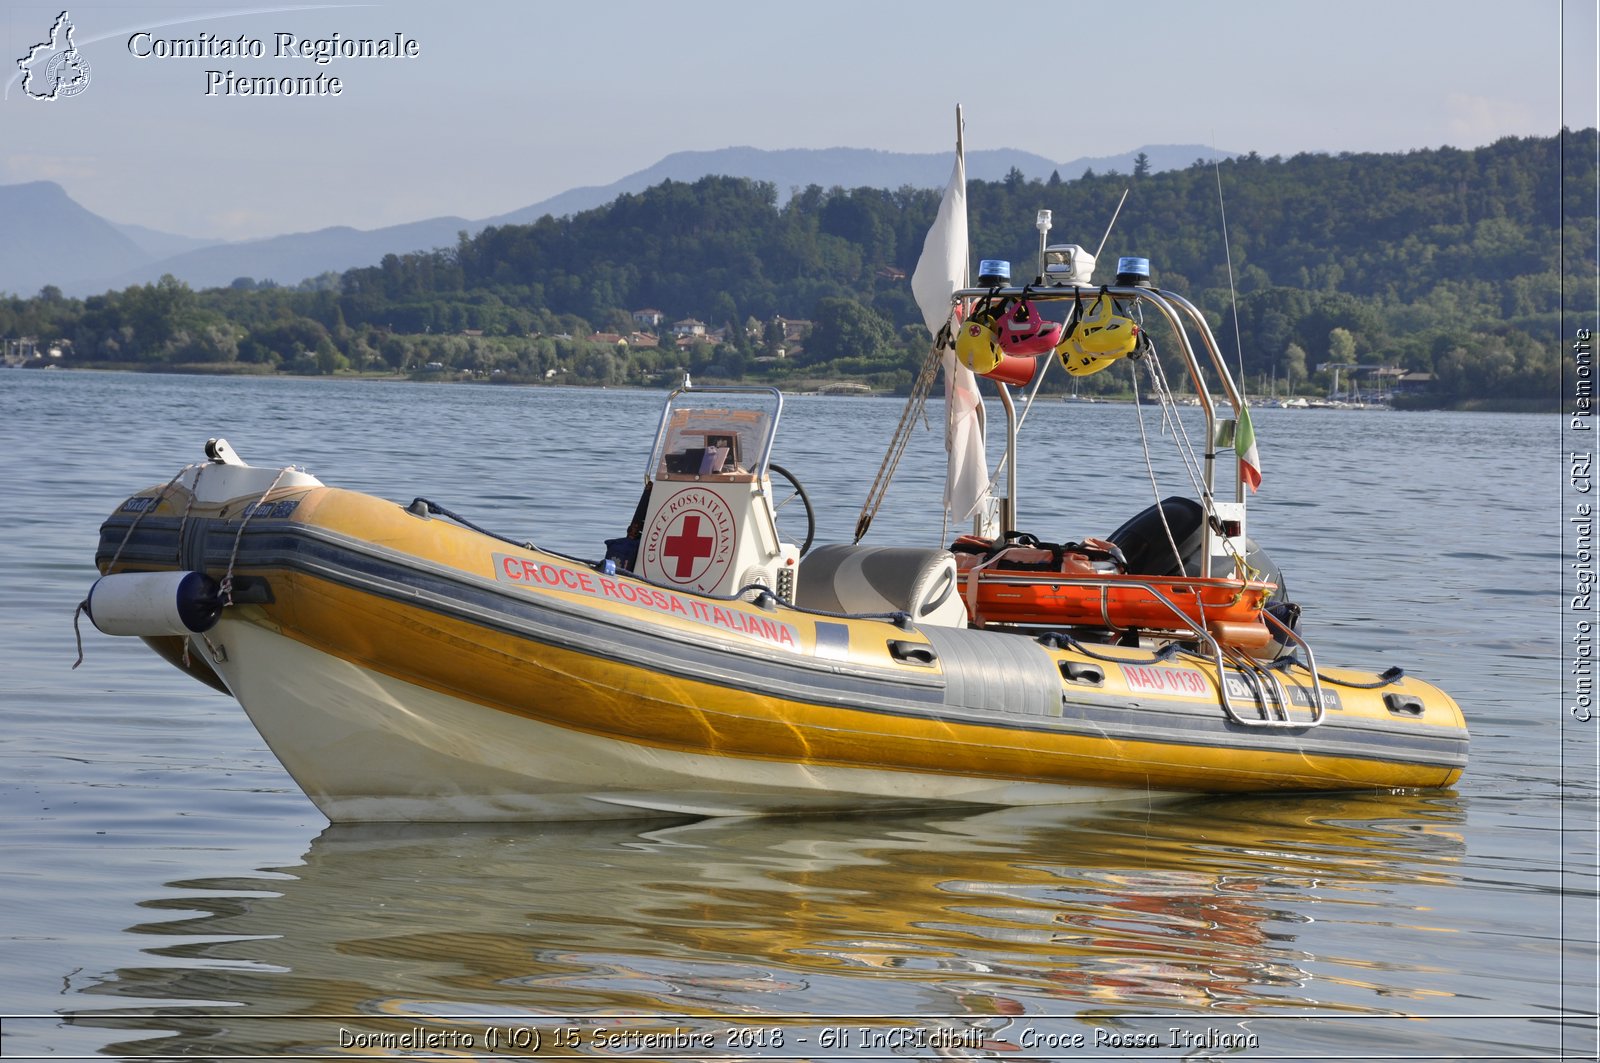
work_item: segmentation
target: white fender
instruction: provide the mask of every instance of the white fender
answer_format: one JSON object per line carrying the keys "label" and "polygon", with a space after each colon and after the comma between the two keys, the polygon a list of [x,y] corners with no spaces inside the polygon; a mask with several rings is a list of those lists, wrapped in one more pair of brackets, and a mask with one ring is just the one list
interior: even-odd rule
{"label": "white fender", "polygon": [[110,635],[158,636],[203,633],[215,625],[221,614],[220,585],[215,579],[201,572],[120,573],[101,577],[92,585],[84,608],[97,630]]}

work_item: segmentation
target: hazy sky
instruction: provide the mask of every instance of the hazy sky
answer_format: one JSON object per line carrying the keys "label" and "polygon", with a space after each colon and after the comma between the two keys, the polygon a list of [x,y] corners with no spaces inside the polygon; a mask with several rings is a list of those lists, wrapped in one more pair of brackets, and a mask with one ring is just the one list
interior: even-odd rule
{"label": "hazy sky", "polygon": [[[479,218],[519,208],[575,186],[607,184],[680,149],[853,146],[919,153],[952,149],[954,104],[964,104],[968,149],[1015,147],[1061,161],[1157,143],[1194,143],[1261,155],[1483,145],[1505,135],[1544,135],[1597,123],[1595,0],[1151,0],[1107,8],[1055,0],[1024,3],[716,0],[311,4],[93,2],[68,7],[90,82],[79,94],[41,102],[26,95],[16,63],[47,37],[62,5],[9,0],[1,12],[0,184],[49,178],[104,217],[184,234],[234,239],[348,224],[362,229],[441,215]],[[276,58],[279,32],[296,38],[383,38],[415,41],[415,58]],[[224,95],[226,71],[240,78],[339,78],[341,94],[291,98]],[[157,53],[201,36],[261,42],[263,56],[184,58]]]}

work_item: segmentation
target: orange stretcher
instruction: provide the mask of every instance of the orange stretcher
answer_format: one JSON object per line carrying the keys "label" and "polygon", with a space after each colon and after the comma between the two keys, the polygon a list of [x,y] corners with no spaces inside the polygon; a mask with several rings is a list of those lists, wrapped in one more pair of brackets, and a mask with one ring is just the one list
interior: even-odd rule
{"label": "orange stretcher", "polygon": [[1245,650],[1262,649],[1273,641],[1262,615],[1276,583],[1219,577],[1153,576],[1126,573],[1111,559],[1111,544],[1093,540],[1063,546],[1013,545],[976,553],[979,540],[965,543],[957,541],[956,557],[969,617],[974,626],[1007,625],[1091,627],[1120,631],[1146,631],[1182,634],[1204,629],[1224,645]]}

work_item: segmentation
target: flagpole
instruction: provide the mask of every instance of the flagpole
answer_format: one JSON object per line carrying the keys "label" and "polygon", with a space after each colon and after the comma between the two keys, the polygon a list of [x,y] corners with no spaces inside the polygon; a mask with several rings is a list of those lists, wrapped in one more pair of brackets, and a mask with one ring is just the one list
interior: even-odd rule
{"label": "flagpole", "polygon": [[956,358],[951,330],[955,328],[958,308],[952,301],[954,293],[969,288],[970,256],[967,223],[963,111],[956,107],[956,158],[951,175],[911,279],[912,291],[941,359],[946,385],[945,447],[947,456],[945,499],[946,519],[964,520],[978,512],[988,494],[982,418],[983,404],[973,371]]}
{"label": "flagpole", "polygon": [[[982,536],[988,529],[989,517],[988,511],[992,493],[993,476],[986,481],[990,486],[983,494],[985,501],[981,510],[972,515],[974,535]],[[956,107],[956,151],[964,183],[966,174],[964,155],[964,119],[962,105],[958,103]],[[959,287],[964,288],[971,284],[970,245],[970,240],[963,245],[962,270]],[[976,409],[979,437],[986,437],[987,413],[980,389]]]}
{"label": "flagpole", "polygon": [[[956,107],[956,150],[958,159],[960,163],[964,184],[966,175],[964,160],[964,123],[962,111],[962,105],[958,103]],[[970,241],[962,247],[963,257],[961,283],[961,287],[966,287],[970,281],[971,276],[970,259]]]}

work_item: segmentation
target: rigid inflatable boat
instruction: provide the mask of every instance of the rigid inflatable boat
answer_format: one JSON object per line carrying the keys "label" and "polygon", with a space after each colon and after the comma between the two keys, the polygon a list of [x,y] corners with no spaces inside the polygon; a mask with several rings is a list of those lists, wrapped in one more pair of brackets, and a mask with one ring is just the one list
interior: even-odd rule
{"label": "rigid inflatable boat", "polygon": [[[962,568],[951,550],[833,544],[807,552],[778,538],[767,452],[778,417],[751,417],[750,397],[781,408],[781,396],[685,389],[670,398],[632,558],[576,559],[500,538],[450,519],[425,501],[407,506],[325,485],[302,470],[250,467],[216,440],[206,461],[125,500],[103,525],[88,613],[103,631],[138,635],[183,671],[236,697],[285,767],[331,821],[565,819],[676,813],[730,814],[942,804],[1036,804],[1170,793],[1450,786],[1465,765],[1466,734],[1458,707],[1443,691],[1415,679],[1322,668],[1288,625],[1261,611],[1292,651],[1264,661],[1223,643],[1170,593],[1173,577],[1103,576],[1170,611],[1158,628],[1116,633],[1101,615],[1077,625],[969,622]],[[750,458],[704,467],[711,434]],[[1071,577],[1093,591],[1094,574]]]}
{"label": "rigid inflatable boat", "polygon": [[[601,557],[575,558],[487,532],[423,499],[405,505],[327,485],[305,471],[250,466],[221,439],[209,442],[205,459],[120,502],[102,528],[86,613],[103,632],[138,636],[184,672],[235,697],[298,784],[331,821],[571,819],[1062,803],[1173,794],[1449,787],[1466,765],[1467,732],[1458,705],[1439,688],[1394,670],[1379,675],[1325,666],[1302,634],[1282,576],[1245,532],[1244,472],[1227,500],[1217,492],[1214,456],[1249,422],[1204,318],[1185,300],[1139,279],[1094,287],[1081,263],[1043,286],[962,288],[950,294],[951,322],[972,320],[975,305],[1027,301],[1041,314],[1104,297],[1149,328],[1166,321],[1202,401],[1208,438],[1200,499],[1164,498],[1103,540],[1047,545],[1017,531],[1015,357],[991,358],[1007,423],[1007,487],[994,522],[945,546],[832,544],[811,549],[781,532],[774,498],[787,476],[774,461],[784,397],[773,389],[680,387],[667,396],[631,529]],[[1236,418],[1216,418],[1200,356],[1204,354]],[[1073,354],[1082,369],[1118,360],[1093,347]],[[928,364],[956,364],[947,341]]]}

